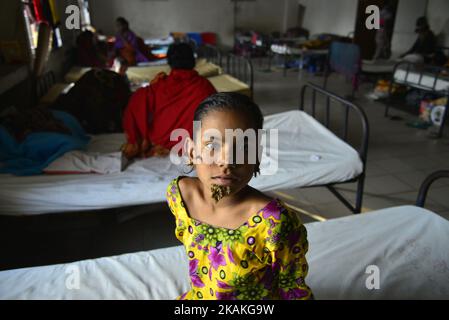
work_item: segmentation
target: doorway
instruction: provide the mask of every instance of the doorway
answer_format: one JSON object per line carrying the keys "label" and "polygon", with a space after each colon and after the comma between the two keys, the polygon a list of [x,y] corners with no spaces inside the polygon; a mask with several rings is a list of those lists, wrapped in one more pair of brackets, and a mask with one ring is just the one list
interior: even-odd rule
{"label": "doorway", "polygon": [[371,60],[375,54],[376,48],[376,36],[377,30],[368,30],[366,27],[366,20],[368,16],[365,11],[369,5],[374,5],[378,6],[382,10],[385,5],[389,4],[392,14],[391,27],[389,28],[388,39],[392,40],[393,33],[397,12],[399,0],[359,0],[358,5],[355,30],[354,35],[354,42],[360,46],[362,58],[363,59]]}

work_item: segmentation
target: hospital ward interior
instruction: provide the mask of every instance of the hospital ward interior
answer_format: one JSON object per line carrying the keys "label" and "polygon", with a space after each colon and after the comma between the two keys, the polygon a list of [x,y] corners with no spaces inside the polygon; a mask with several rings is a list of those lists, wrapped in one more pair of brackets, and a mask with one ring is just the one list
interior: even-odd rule
{"label": "hospital ward interior", "polygon": [[[449,292],[449,0],[1,0],[0,11],[0,300],[300,300],[448,300]],[[223,135],[228,130],[245,133],[241,140]],[[208,138],[201,136],[205,128],[216,135]],[[210,154],[214,155],[211,163],[202,161]],[[240,151],[247,152],[238,162]]]}

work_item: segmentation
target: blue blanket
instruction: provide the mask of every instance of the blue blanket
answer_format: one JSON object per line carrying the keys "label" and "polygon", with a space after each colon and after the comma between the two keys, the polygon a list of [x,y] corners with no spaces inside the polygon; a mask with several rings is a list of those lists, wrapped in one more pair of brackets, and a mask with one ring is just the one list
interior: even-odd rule
{"label": "blue blanket", "polygon": [[65,126],[71,130],[72,135],[50,132],[41,132],[28,134],[24,140],[20,143],[2,126],[0,126],[0,173],[8,173],[23,176],[40,174],[49,164],[68,151],[85,149],[90,139],[78,122],[74,117],[64,112],[57,111],[53,111],[53,115],[64,123]]}

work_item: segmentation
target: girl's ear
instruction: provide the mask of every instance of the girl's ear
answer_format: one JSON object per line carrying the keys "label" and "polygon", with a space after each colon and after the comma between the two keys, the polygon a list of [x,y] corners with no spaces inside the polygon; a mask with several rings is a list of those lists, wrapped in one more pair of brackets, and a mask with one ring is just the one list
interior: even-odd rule
{"label": "girl's ear", "polygon": [[195,144],[193,140],[189,137],[185,138],[184,147],[186,157],[188,160],[188,165],[193,165],[196,153],[195,150]]}

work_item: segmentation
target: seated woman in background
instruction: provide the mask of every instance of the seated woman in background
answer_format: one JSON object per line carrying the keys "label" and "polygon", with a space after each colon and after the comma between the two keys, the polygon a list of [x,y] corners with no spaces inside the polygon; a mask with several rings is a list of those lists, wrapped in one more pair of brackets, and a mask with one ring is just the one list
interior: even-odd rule
{"label": "seated woman in background", "polygon": [[439,65],[443,65],[446,60],[443,53],[438,50],[437,41],[435,35],[431,29],[426,18],[425,17],[421,17],[417,19],[415,32],[418,34],[418,38],[411,49],[399,57],[403,59],[403,60],[414,63],[421,63]]}
{"label": "seated woman in background", "polygon": [[115,48],[117,55],[122,57],[127,60],[129,65],[132,66],[144,62],[148,62],[152,60],[152,56],[148,47],[147,48],[142,39],[137,36],[134,32],[130,30],[128,21],[124,17],[120,17],[116,19],[116,23],[117,31],[115,43]]}

